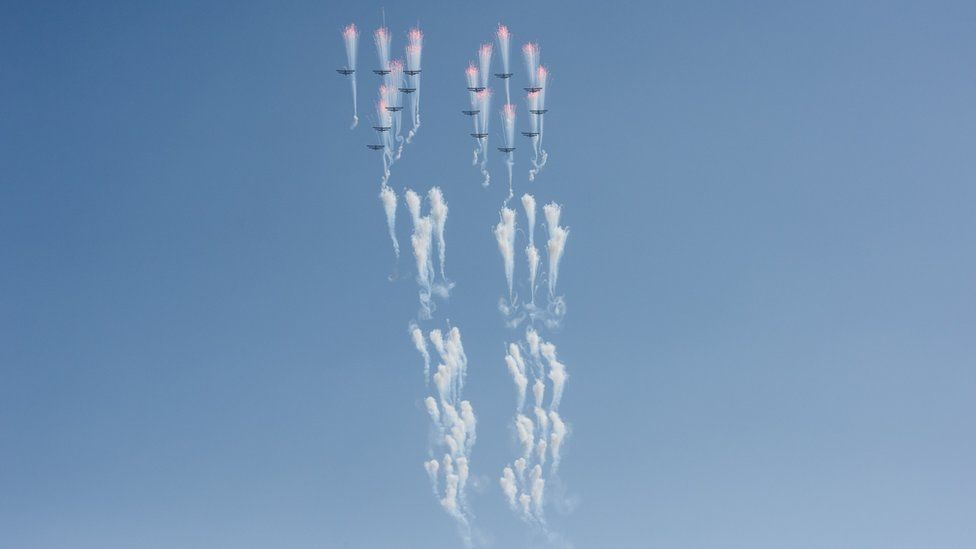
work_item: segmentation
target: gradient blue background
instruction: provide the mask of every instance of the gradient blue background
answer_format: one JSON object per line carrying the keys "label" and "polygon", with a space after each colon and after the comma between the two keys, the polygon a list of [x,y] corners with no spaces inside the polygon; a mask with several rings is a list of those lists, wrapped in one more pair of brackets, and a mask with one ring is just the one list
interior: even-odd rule
{"label": "gradient blue background", "polygon": [[[971,3],[699,2],[403,2],[385,8],[398,53],[409,25],[419,21],[425,32],[422,132],[393,172],[394,187],[441,185],[449,203],[448,270],[458,287],[438,315],[460,326],[471,363],[467,394],[481,419],[472,468],[485,488],[471,495],[479,527],[497,548],[529,546],[527,530],[508,512],[495,480],[516,451],[508,425],[515,394],[502,361],[506,331],[494,307],[505,283],[490,228],[505,192],[501,184],[482,190],[471,164],[462,69],[499,21],[509,24],[517,42],[538,40],[552,75],[546,140],[551,164],[536,183],[526,183],[524,156],[517,156],[517,189],[562,202],[571,233],[560,282],[570,309],[556,341],[571,376],[561,412],[573,427],[561,472],[575,511],[548,510],[552,524],[578,547],[813,548],[971,547],[976,536],[976,220],[976,9]],[[213,3],[6,3],[0,11],[0,546],[14,548],[438,548],[459,546],[453,526],[431,495],[424,472],[427,426],[420,362],[405,332],[417,306],[409,256],[391,284],[392,256],[377,195],[380,161],[362,145],[373,139],[365,123],[351,133],[349,85],[333,71],[345,62],[338,30],[349,21],[360,25],[360,106],[368,114],[376,86],[370,32],[379,22],[379,6],[361,2]],[[500,183],[503,167],[496,155],[491,169]]]}

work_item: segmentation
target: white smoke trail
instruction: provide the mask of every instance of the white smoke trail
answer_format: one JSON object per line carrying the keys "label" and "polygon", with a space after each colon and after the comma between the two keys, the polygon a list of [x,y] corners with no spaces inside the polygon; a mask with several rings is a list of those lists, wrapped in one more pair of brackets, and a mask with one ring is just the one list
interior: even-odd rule
{"label": "white smoke trail", "polygon": [[531,304],[535,302],[535,290],[538,268],[540,259],[538,250],[534,245],[534,233],[536,221],[536,205],[535,198],[530,194],[527,193],[522,196],[521,201],[527,217],[529,243],[525,250],[529,273],[529,280],[531,296]]}
{"label": "white smoke trail", "polygon": [[[473,133],[478,134],[480,126],[480,104],[477,92],[479,85],[479,80],[478,69],[473,62],[469,62],[468,66],[465,71],[466,82],[469,93],[470,110],[474,113],[471,117],[473,122]],[[479,156],[481,149],[481,140],[476,141],[476,147],[473,152],[472,166],[478,165],[479,160]]]}
{"label": "white smoke trail", "polygon": [[402,135],[402,93],[400,90],[403,86],[403,62],[397,58],[389,62],[388,68],[389,73],[384,76],[388,97],[388,110],[392,109],[392,113],[393,129],[390,131],[395,135],[395,139],[397,143],[397,150],[395,156],[397,160],[401,157],[404,145],[404,139]]}
{"label": "white smoke trail", "polygon": [[555,296],[555,291],[559,270],[559,265],[569,233],[568,229],[559,226],[559,219],[562,207],[552,202],[544,206],[544,211],[547,221],[547,227],[549,234],[549,239],[547,244],[549,261],[549,290],[550,296]]}
{"label": "white smoke trail", "polygon": [[510,33],[507,27],[503,25],[499,25],[496,34],[503,67],[501,75],[505,82],[506,103],[511,103],[509,81],[511,76],[509,58],[510,60]]}
{"label": "white smoke trail", "polygon": [[516,110],[514,105],[510,104],[505,104],[501,112],[503,127],[504,147],[506,150],[506,163],[508,171],[509,183],[509,193],[505,203],[513,197],[513,189],[512,174],[514,163],[513,153],[515,146],[515,130]]}
{"label": "white smoke trail", "polygon": [[478,53],[479,63],[480,87],[486,88],[488,85],[488,81],[490,74],[490,68],[492,53],[492,45],[489,43],[485,43],[480,46]]}
{"label": "white smoke trail", "polygon": [[428,196],[431,204],[431,216],[433,223],[434,235],[436,240],[439,256],[439,262],[441,278],[446,281],[445,267],[446,261],[446,251],[445,228],[448,212],[448,207],[445,201],[442,193],[439,187],[434,187],[429,190]]}
{"label": "white smoke trail", "polygon": [[537,128],[538,136],[534,140],[534,145],[537,149],[536,159],[533,162],[533,168],[530,169],[529,177],[530,181],[534,180],[536,176],[546,164],[548,156],[543,147],[544,127],[544,112],[546,109],[546,95],[548,84],[548,71],[545,67],[540,65],[536,70],[535,86],[539,88],[537,97],[535,110],[540,113],[534,118],[537,118]]}
{"label": "white smoke trail", "polygon": [[[425,338],[417,324],[411,323],[409,326],[409,331],[415,347],[422,356],[424,361],[424,377],[425,383],[429,383],[430,357]],[[428,397],[431,403],[434,402],[432,398]],[[430,406],[428,403],[428,409]]]}
{"label": "white smoke trail", "polygon": [[488,138],[489,116],[491,101],[491,89],[484,89],[476,94],[477,103],[479,112],[477,115],[479,125],[478,132],[481,136],[478,140],[481,147],[481,172],[484,178],[482,185],[487,187],[490,182],[490,175],[487,169]]}
{"label": "white smoke trail", "polygon": [[378,132],[384,148],[382,157],[383,165],[383,176],[381,180],[381,185],[385,187],[390,176],[390,167],[392,163],[392,138],[390,134],[390,130],[392,126],[392,113],[386,108],[389,104],[387,99],[389,94],[385,85],[379,86],[379,99],[376,105],[377,124],[376,131]]}
{"label": "white smoke trail", "polygon": [[418,28],[412,28],[408,33],[408,43],[406,47],[406,59],[408,75],[407,77],[408,87],[414,90],[411,95],[411,110],[413,125],[406,138],[407,143],[410,143],[412,139],[416,134],[420,126],[420,113],[421,63],[423,39],[423,32]]}
{"label": "white smoke trail", "polygon": [[505,272],[509,293],[509,301],[514,302],[513,283],[514,261],[515,217],[515,211],[504,206],[500,212],[500,221],[495,227],[494,232],[500,252],[503,258]]}
{"label": "white smoke trail", "polygon": [[397,200],[395,192],[388,186],[384,184],[381,189],[379,197],[383,205],[388,228],[389,235],[391,239],[396,257],[398,258],[399,254],[399,246],[395,231],[395,221]]}
{"label": "white smoke trail", "polygon": [[565,366],[557,360],[555,344],[547,343],[543,343],[540,347],[541,353],[548,363],[549,369],[548,377],[552,381],[553,387],[553,395],[550,405],[550,409],[554,411],[558,410],[567,376]]}
{"label": "white smoke trail", "polygon": [[[466,487],[468,482],[470,457],[476,438],[476,418],[470,402],[462,398],[467,361],[458,327],[452,327],[445,337],[440,330],[431,330],[427,336],[438,353],[440,362],[433,377],[438,397],[428,396],[425,400],[425,406],[437,436],[432,439],[436,444],[429,452],[446,451],[440,463],[433,459],[424,462],[424,468],[430,480],[432,488],[442,507],[456,521],[466,546],[472,547],[470,524],[471,514],[467,504]],[[412,324],[410,328],[411,339],[425,361],[429,360],[426,343],[418,343],[419,328]],[[444,490],[440,491],[440,478],[444,478]],[[421,217],[421,224],[429,218]],[[423,342],[422,331],[419,337]]]}
{"label": "white smoke trail", "polygon": [[418,194],[409,188],[405,193],[404,198],[411,216],[412,223],[416,227],[421,217],[421,200]]}
{"label": "white smoke trail", "polygon": [[510,344],[508,353],[505,358],[506,363],[509,371],[517,388],[517,404],[516,409],[519,413],[523,409],[528,381],[526,374],[526,370],[525,363],[521,356],[518,346],[514,344]]}
{"label": "white smoke trail", "polygon": [[525,43],[522,49],[527,72],[529,87],[532,88],[537,87],[537,69],[539,62],[540,49],[537,43]]}
{"label": "white smoke trail", "polygon": [[353,121],[351,128],[355,128],[358,124],[357,94],[356,77],[356,64],[358,48],[358,41],[359,33],[354,23],[349,25],[344,28],[342,33],[344,40],[347,59],[347,64],[346,69],[353,71],[348,75],[351,83],[353,106],[354,110]]}
{"label": "white smoke trail", "polygon": [[431,295],[432,279],[430,254],[431,248],[432,224],[429,217],[425,216],[418,219],[412,234],[411,241],[416,261],[417,275],[416,279],[420,289],[419,295],[421,306],[419,314],[421,318],[427,319],[431,317],[432,308]]}

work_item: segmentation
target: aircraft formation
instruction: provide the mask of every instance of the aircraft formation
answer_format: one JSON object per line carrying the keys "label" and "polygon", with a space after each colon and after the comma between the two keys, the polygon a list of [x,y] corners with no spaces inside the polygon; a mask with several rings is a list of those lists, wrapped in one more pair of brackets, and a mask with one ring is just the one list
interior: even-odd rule
{"label": "aircraft formation", "polygon": [[[510,83],[514,73],[510,72],[510,46],[512,35],[506,25],[498,25],[495,38],[501,58],[502,72],[491,73],[491,65],[494,47],[490,42],[483,43],[477,51],[478,62],[470,61],[465,71],[466,87],[469,97],[469,108],[460,112],[472,118],[474,130],[469,135],[478,141],[473,154],[472,164],[479,167],[483,179],[482,184],[486,187],[490,182],[488,163],[489,119],[492,91],[489,85],[489,76],[492,75],[504,83],[505,101],[501,113],[503,128],[503,146],[495,148],[504,155],[508,173],[509,193],[506,203],[513,197],[513,179],[514,153],[517,148],[514,138],[516,115],[515,105],[511,103]],[[529,130],[520,132],[524,136],[531,139],[533,156],[528,180],[533,181],[547,161],[547,154],[542,147],[545,107],[545,94],[548,81],[548,69],[539,63],[540,48],[537,43],[525,43],[522,49],[526,67],[528,85],[524,87],[529,116]]]}
{"label": "aircraft formation", "polygon": [[[505,92],[501,111],[501,145],[495,147],[506,163],[509,188],[493,230],[503,262],[507,291],[497,305],[509,329],[526,324],[524,334],[507,343],[503,362],[516,385],[516,411],[512,427],[521,451],[503,469],[498,483],[513,513],[551,541],[560,538],[549,529],[544,512],[546,485],[556,481],[563,443],[571,431],[558,410],[568,376],[565,365],[556,358],[556,345],[543,337],[543,330],[558,330],[566,309],[562,297],[556,293],[556,283],[569,229],[560,225],[561,206],[551,201],[542,208],[549,238],[544,246],[536,247],[535,230],[537,211],[535,197],[527,192],[520,198],[527,229],[517,227],[518,212],[508,205],[514,195],[513,168],[515,163],[517,118],[510,91],[514,78],[509,58],[512,35],[505,25],[497,26],[494,43],[484,42],[464,71],[469,106],[460,112],[472,119],[470,136],[476,140],[472,163],[480,169],[483,186],[489,186],[489,123],[493,93],[491,77]],[[462,397],[468,364],[458,327],[448,322],[444,328],[421,328],[421,323],[435,320],[436,299],[447,300],[454,285],[446,276],[446,227],[448,208],[443,191],[435,186],[422,195],[406,187],[401,195],[413,225],[408,244],[414,255],[420,307],[408,330],[412,343],[423,359],[424,380],[429,392],[424,401],[431,428],[424,468],[440,505],[455,521],[465,547],[480,545],[470,502],[466,496],[477,422],[471,402]],[[403,59],[391,57],[392,36],[385,23],[372,33],[378,65],[369,71],[379,79],[372,127],[376,141],[365,146],[380,156],[383,168],[379,195],[386,218],[388,232],[398,264],[400,247],[396,231],[398,194],[389,184],[391,168],[419,130],[423,33],[417,26],[407,32]],[[518,132],[532,144],[528,180],[533,181],[545,165],[548,157],[543,145],[548,69],[540,63],[539,45],[531,41],[522,47],[526,79],[523,88],[529,126]],[[357,88],[357,54],[359,31],[353,23],[342,29],[347,65],[335,71],[349,80],[352,92],[353,128],[358,125]],[[524,237],[527,277],[516,276],[516,241]],[[501,72],[492,72],[491,65],[496,43],[501,61]],[[545,284],[549,290],[537,301],[536,290]],[[526,392],[531,385],[533,406],[526,402]],[[519,291],[528,288],[527,299],[520,298]]]}

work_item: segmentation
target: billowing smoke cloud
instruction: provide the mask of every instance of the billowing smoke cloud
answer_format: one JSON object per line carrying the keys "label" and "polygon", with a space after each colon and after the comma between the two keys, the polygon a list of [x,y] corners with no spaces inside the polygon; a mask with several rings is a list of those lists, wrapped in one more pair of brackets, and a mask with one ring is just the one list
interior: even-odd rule
{"label": "billowing smoke cloud", "polygon": [[[440,464],[435,458],[424,461],[424,468],[431,482],[431,486],[442,507],[457,523],[466,546],[473,546],[470,523],[471,513],[468,507],[466,493],[471,452],[476,439],[476,417],[470,402],[462,399],[467,363],[459,329],[453,326],[445,335],[439,330],[431,330],[427,336],[438,354],[439,362],[433,377],[437,398],[430,396],[425,399],[425,404],[435,435],[430,453],[443,452]],[[410,325],[411,339],[426,363],[429,359],[426,343],[418,343],[417,333],[421,331],[414,325]],[[444,489],[440,490],[442,477]],[[419,338],[423,342],[422,331]]]}
{"label": "billowing smoke cloud", "polygon": [[513,286],[514,264],[515,217],[515,211],[504,206],[500,212],[500,221],[495,227],[494,232],[499,249],[503,259],[505,274],[507,282],[509,294],[509,301],[514,302]]}
{"label": "billowing smoke cloud", "polygon": [[347,60],[346,70],[350,71],[348,75],[351,84],[353,107],[354,111],[351,129],[356,127],[358,123],[357,93],[356,76],[356,64],[358,48],[358,41],[359,33],[354,23],[350,24],[343,29],[342,33],[344,41]]}
{"label": "billowing smoke cloud", "polygon": [[406,89],[411,90],[411,116],[413,125],[407,136],[406,140],[409,144],[420,128],[420,110],[421,64],[423,41],[423,32],[418,28],[412,28],[408,33],[408,43],[406,47],[406,78],[407,84]]}
{"label": "billowing smoke cloud", "polygon": [[505,81],[506,103],[511,103],[509,81],[512,75],[510,72],[510,33],[507,27],[503,25],[499,25],[496,34],[503,67],[502,72],[497,75]]}
{"label": "billowing smoke cloud", "polygon": [[[549,476],[556,475],[561,457],[561,449],[568,433],[568,428],[557,412],[567,377],[565,366],[557,360],[555,345],[542,339],[534,329],[530,327],[526,330],[524,343],[509,343],[505,361],[516,387],[517,401],[513,425],[520,453],[510,466],[505,467],[499,480],[502,491],[510,508],[525,521],[548,533],[544,513],[546,477],[547,467]],[[530,377],[532,381],[534,421],[523,412],[526,388]],[[547,407],[545,401],[547,383],[552,386],[551,399]]]}

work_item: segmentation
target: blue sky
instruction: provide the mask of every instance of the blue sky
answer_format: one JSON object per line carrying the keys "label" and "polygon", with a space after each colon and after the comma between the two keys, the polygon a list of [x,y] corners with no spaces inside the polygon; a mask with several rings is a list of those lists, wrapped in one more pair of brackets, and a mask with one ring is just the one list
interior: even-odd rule
{"label": "blue sky", "polygon": [[[571,375],[560,411],[573,428],[560,471],[575,510],[549,509],[551,524],[578,547],[761,548],[966,547],[975,536],[976,388],[976,219],[975,9],[970,3],[603,3],[405,3],[385,8],[398,52],[408,26],[419,21],[425,32],[422,129],[390,179],[394,188],[442,186],[449,204],[448,271],[458,286],[437,314],[460,327],[471,366],[466,392],[480,418],[472,469],[485,486],[471,495],[479,527],[495,547],[529,547],[529,533],[508,510],[495,481],[517,450],[509,427],[514,391],[502,360],[505,342],[514,339],[494,308],[506,285],[491,228],[506,188],[483,189],[471,164],[462,69],[499,22],[509,24],[516,44],[537,39],[551,74],[546,140],[551,162],[531,185],[518,155],[516,189],[564,204],[563,222],[572,230],[559,280],[569,311],[555,341]],[[345,63],[339,29],[351,21],[361,27],[360,68],[372,68],[375,58],[367,33],[379,23],[379,5],[357,2],[51,4],[5,2],[0,17],[0,546],[42,548],[458,547],[457,533],[431,495],[423,469],[427,438],[422,366],[405,332],[418,307],[411,277],[387,281],[393,262],[377,194],[380,170],[365,123],[351,133],[348,85],[333,70]],[[376,84],[364,73],[359,86],[361,110],[368,113]],[[491,168],[500,183],[503,166],[496,156]]]}

